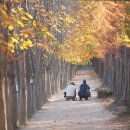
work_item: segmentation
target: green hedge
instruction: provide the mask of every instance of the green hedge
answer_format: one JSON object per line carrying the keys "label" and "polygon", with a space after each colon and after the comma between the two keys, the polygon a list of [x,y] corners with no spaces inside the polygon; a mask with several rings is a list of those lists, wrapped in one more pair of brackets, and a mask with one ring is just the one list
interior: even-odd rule
{"label": "green hedge", "polygon": [[97,94],[98,98],[108,98],[106,97],[112,96],[113,93],[112,92],[109,88],[104,88],[102,87],[97,89]]}

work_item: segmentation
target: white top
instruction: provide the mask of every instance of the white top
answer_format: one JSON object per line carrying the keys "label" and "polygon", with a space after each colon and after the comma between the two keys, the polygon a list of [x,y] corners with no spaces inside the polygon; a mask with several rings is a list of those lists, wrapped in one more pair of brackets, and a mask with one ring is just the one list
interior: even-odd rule
{"label": "white top", "polygon": [[75,94],[76,89],[75,85],[69,84],[71,85],[68,85],[67,89],[66,87],[66,96],[74,96]]}

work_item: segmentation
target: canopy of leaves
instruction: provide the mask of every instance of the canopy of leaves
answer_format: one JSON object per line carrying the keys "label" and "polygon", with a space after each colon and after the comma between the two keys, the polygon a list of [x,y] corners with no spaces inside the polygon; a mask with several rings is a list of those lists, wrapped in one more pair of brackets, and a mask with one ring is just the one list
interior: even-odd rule
{"label": "canopy of leaves", "polygon": [[[24,51],[29,48],[36,46],[42,47],[42,49],[47,51],[52,54],[54,48],[54,44],[57,42],[57,38],[53,34],[54,31],[61,33],[60,29],[62,26],[62,31],[70,26],[70,24],[74,22],[74,19],[67,14],[66,11],[66,7],[62,5],[58,6],[59,10],[57,12],[52,10],[53,8],[48,9],[46,5],[44,7],[39,0],[32,0],[28,2],[29,6],[30,6],[28,10],[26,6],[26,4],[22,2],[24,1],[18,0],[14,2],[8,0],[4,3],[0,4],[0,15],[1,27],[6,29],[7,31],[8,29],[8,35],[3,32],[0,33],[0,40],[1,44],[0,49],[2,54],[6,52],[12,57],[15,51],[20,51],[18,52]],[[10,10],[7,6],[7,2],[9,2],[11,8]]]}
{"label": "canopy of leaves", "polygon": [[[129,19],[130,11],[130,2],[120,1],[122,2],[116,1],[117,2],[111,1],[91,1],[81,0],[79,1],[75,0],[71,0],[68,8],[68,5],[59,5],[58,1],[54,0],[52,5],[50,7],[42,4],[40,0],[34,0],[28,1],[28,8],[24,5],[21,0],[13,1],[7,1],[0,5],[0,14],[1,28],[8,30],[8,36],[1,31],[0,36],[0,53],[8,53],[11,57],[15,51],[23,51],[34,46],[38,46],[49,53],[53,53],[63,60],[75,64],[82,64],[86,63],[86,61],[90,60],[94,57],[104,58],[105,54],[111,51],[113,54],[121,44],[126,44],[129,48],[130,40],[130,17]],[[12,7],[10,11],[8,8],[6,2],[10,2]],[[56,11],[51,7],[56,6]]]}
{"label": "canopy of leaves", "polygon": [[129,18],[128,11],[125,9],[129,10],[128,3],[130,2],[123,2],[103,1],[82,1],[80,2],[79,3],[79,9],[77,13],[76,14],[76,23],[70,30],[67,37],[64,47],[60,47],[61,49],[61,55],[63,59],[70,62],[79,64],[83,64],[87,61],[94,57],[104,58],[104,57],[106,53],[112,51],[110,52],[115,53],[117,49],[120,44],[127,44],[129,31]]}

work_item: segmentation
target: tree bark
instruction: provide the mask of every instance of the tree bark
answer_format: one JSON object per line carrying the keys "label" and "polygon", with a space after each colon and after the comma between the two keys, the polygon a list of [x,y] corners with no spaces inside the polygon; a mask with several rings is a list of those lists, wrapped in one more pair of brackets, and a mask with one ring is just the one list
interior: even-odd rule
{"label": "tree bark", "polygon": [[19,126],[26,125],[27,121],[27,93],[26,78],[26,73],[25,58],[25,53],[24,51],[21,55],[21,59],[23,59],[19,62],[20,74],[20,91],[19,106],[19,113],[18,111],[19,115]]}
{"label": "tree bark", "polygon": [[[8,102],[9,104],[9,109],[8,107],[9,111],[9,113],[10,119],[9,117],[10,121],[8,122],[12,123],[10,125],[12,126],[9,126],[13,128],[12,129],[17,127],[16,122],[17,124],[17,102],[16,87],[15,80],[14,67],[14,63],[12,60],[8,65],[8,69],[7,73],[8,75],[8,81],[9,95],[8,99],[9,98],[8,100],[10,101]],[[11,130],[11,128],[8,129]]]}
{"label": "tree bark", "polygon": [[0,125],[0,130],[7,130],[7,112],[6,101],[6,97],[5,93],[6,93],[5,87],[5,83],[6,71],[6,56],[0,56],[0,118],[1,116]]}

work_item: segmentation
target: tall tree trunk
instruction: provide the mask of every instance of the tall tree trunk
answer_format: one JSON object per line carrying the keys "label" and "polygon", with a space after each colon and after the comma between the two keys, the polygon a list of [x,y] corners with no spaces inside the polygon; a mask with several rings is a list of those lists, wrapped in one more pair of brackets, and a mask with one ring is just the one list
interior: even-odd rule
{"label": "tall tree trunk", "polygon": [[[17,102],[16,87],[15,80],[14,69],[14,65],[13,61],[9,63],[8,66],[8,71],[7,72],[8,76],[8,80],[9,94],[9,113],[10,119],[9,117],[10,121],[8,121],[12,124],[10,124],[11,126],[9,127],[16,128],[17,127],[16,122],[17,124]],[[12,128],[8,129],[11,130],[11,129]]]}
{"label": "tall tree trunk", "polygon": [[1,116],[0,125],[0,130],[7,130],[7,113],[6,109],[7,111],[6,106],[6,97],[5,92],[6,94],[5,89],[5,78],[6,74],[5,76],[6,69],[5,65],[6,67],[6,56],[0,56],[0,118]]}
{"label": "tall tree trunk", "polygon": [[24,51],[21,55],[21,59],[23,59],[19,62],[20,70],[20,84],[21,84],[20,88],[20,92],[19,107],[19,124],[20,126],[25,125],[26,125],[27,121],[27,93],[26,78],[26,72],[25,57],[25,53]]}

